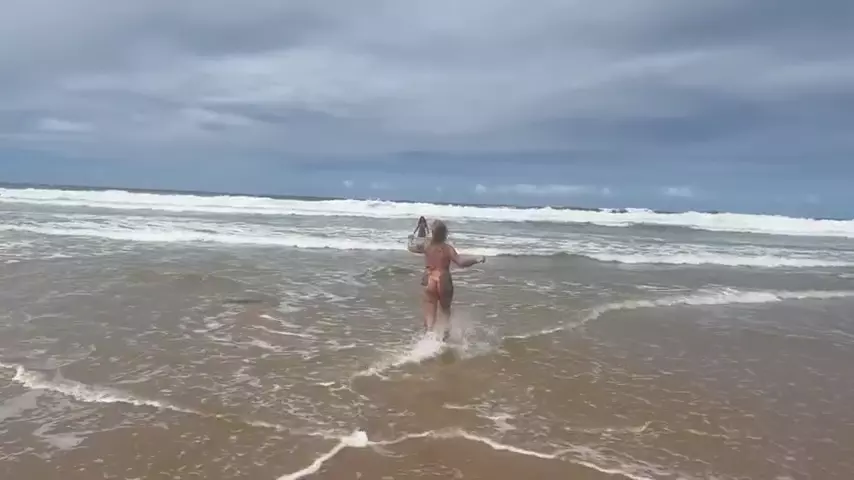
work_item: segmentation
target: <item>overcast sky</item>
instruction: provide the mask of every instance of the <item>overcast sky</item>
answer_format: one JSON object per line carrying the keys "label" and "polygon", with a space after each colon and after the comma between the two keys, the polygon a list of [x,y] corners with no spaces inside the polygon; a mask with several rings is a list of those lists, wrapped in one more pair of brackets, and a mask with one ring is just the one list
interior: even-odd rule
{"label": "overcast sky", "polygon": [[609,2],[492,0],[304,0],[14,0],[4,3],[0,23],[0,180],[261,193],[328,195],[451,201],[763,211],[811,215],[854,215],[854,3],[850,0],[613,0]]}

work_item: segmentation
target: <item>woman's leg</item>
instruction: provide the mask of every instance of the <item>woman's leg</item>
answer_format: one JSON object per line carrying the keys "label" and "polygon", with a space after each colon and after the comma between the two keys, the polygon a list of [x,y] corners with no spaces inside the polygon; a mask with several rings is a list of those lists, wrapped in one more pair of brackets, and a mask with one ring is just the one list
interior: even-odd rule
{"label": "woman's leg", "polygon": [[424,317],[424,330],[429,332],[432,328],[436,318],[437,309],[438,303],[434,297],[427,291],[425,291],[422,297],[422,309]]}
{"label": "woman's leg", "polygon": [[424,315],[424,322],[425,330],[429,332],[432,330],[436,319],[438,305],[441,297],[438,279],[431,275],[426,275],[423,282],[425,286],[423,294],[422,307]]}
{"label": "woman's leg", "polygon": [[447,276],[442,283],[438,304],[438,308],[444,330],[443,338],[446,342],[450,335],[451,319],[451,306],[454,294],[453,284],[449,275]]}
{"label": "woman's leg", "polygon": [[442,337],[443,341],[447,341],[449,339],[451,326],[450,324],[451,320],[451,308],[450,303],[446,304],[442,304],[439,308],[440,312],[438,316],[442,319],[440,321],[443,328],[443,335]]}

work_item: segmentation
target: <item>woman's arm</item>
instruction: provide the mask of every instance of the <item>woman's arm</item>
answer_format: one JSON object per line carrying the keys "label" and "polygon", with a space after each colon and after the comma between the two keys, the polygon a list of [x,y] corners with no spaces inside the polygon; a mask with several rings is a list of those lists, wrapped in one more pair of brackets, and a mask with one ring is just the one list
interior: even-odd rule
{"label": "woman's arm", "polygon": [[471,257],[463,259],[458,253],[454,247],[448,246],[450,250],[451,260],[454,264],[462,268],[468,268],[476,264],[485,262],[485,256],[478,257]]}

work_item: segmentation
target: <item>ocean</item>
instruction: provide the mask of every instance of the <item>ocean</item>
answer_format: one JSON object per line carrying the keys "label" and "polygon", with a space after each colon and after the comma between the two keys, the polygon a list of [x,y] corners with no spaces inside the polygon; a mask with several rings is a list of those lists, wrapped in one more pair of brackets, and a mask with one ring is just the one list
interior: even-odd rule
{"label": "ocean", "polygon": [[[641,209],[610,211],[446,205],[356,200],[322,200],[76,189],[0,188],[0,479],[422,479],[650,479],[781,480],[854,479],[854,221],[720,213],[659,213]],[[462,254],[487,255],[487,263],[453,273],[456,287],[452,340],[446,344],[420,332],[419,285],[422,259],[404,249],[420,215],[448,222],[452,242]]]}

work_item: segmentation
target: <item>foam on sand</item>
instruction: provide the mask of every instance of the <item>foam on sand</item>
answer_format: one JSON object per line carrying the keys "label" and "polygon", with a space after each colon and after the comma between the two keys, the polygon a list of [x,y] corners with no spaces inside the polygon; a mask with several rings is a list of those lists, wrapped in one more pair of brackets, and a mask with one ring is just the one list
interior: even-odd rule
{"label": "foam on sand", "polygon": [[775,303],[790,300],[824,300],[846,298],[854,298],[854,291],[819,291],[815,290],[797,291],[742,291],[735,289],[721,289],[721,290],[689,295],[671,296],[655,299],[644,299],[632,300],[610,303],[591,308],[583,318],[577,321],[540,331],[521,335],[513,335],[504,337],[510,339],[521,339],[550,334],[559,331],[579,326],[594,320],[611,311],[632,310],[636,309],[681,306],[701,306]]}
{"label": "foam on sand", "polygon": [[277,480],[296,480],[318,472],[323,465],[325,463],[336,455],[342,450],[347,447],[356,448],[362,448],[369,445],[369,441],[366,433],[357,429],[351,435],[341,438],[339,442],[329,451],[319,457],[310,465],[296,472],[280,476]]}
{"label": "foam on sand", "polygon": [[139,407],[143,407],[195,415],[227,422],[239,423],[256,427],[310,436],[329,436],[321,433],[300,431],[285,426],[262,421],[248,420],[232,415],[217,413],[209,413],[198,410],[177,405],[168,401],[146,398],[121,390],[104,386],[89,385],[72,380],[63,378],[57,374],[55,378],[51,379],[39,372],[30,371],[21,365],[15,365],[0,363],[0,368],[14,370],[15,374],[12,380],[31,390],[43,390],[58,393],[72,398],[83,403],[104,404],[124,404]]}
{"label": "foam on sand", "polygon": [[[601,456],[591,449],[585,448],[571,447],[547,453],[514,446],[507,444],[460,429],[452,428],[441,430],[406,434],[395,439],[379,441],[371,441],[365,431],[357,430],[350,434],[339,439],[338,443],[329,450],[321,455],[308,466],[295,472],[278,477],[278,480],[296,480],[307,477],[316,473],[330,460],[345,448],[358,448],[390,446],[413,440],[424,439],[462,439],[483,444],[496,451],[501,451],[546,460],[562,460],[600,472],[633,480],[652,480],[648,473],[662,473],[661,469],[648,466],[623,464],[621,468],[610,466],[603,466],[596,463],[595,459],[602,460]],[[614,464],[614,460],[603,463]]]}
{"label": "foam on sand", "polygon": [[32,390],[48,390],[68,396],[85,403],[122,403],[135,406],[175,411],[183,413],[202,414],[200,412],[171,404],[167,402],[138,397],[123,391],[106,387],[100,387],[92,386],[59,377],[51,380],[41,373],[30,371],[19,365],[9,365],[0,363],[0,367],[15,370],[14,381]]}

